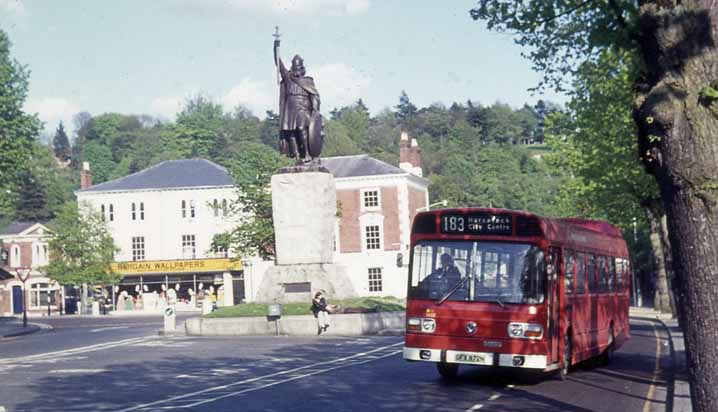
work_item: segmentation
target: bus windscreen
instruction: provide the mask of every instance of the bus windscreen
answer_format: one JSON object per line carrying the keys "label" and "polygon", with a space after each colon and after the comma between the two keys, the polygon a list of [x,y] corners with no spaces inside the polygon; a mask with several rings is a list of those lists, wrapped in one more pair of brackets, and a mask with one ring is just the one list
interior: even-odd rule
{"label": "bus windscreen", "polygon": [[542,303],[545,295],[546,275],[546,265],[543,252],[536,246],[522,243],[510,243],[467,241],[425,240],[417,242],[413,250],[410,270],[409,297],[419,299],[490,302],[518,304],[535,304]]}

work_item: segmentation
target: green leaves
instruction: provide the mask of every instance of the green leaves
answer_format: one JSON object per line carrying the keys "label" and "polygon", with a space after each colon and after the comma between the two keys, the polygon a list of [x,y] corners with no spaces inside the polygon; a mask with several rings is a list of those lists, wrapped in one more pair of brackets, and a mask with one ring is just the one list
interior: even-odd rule
{"label": "green leaves", "polygon": [[70,202],[63,209],[51,226],[53,234],[49,244],[52,259],[46,270],[48,276],[62,284],[71,285],[87,284],[92,285],[98,285],[117,284],[122,276],[113,272],[111,266],[114,259],[114,253],[119,250],[115,245],[101,214],[91,209],[89,205],[80,205],[80,212],[77,205]]}

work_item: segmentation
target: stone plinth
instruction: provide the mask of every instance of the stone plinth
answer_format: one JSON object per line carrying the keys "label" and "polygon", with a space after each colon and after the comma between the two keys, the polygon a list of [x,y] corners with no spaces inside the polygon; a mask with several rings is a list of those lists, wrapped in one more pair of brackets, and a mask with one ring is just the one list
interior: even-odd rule
{"label": "stone plinth", "polygon": [[316,172],[306,172],[302,173],[283,173],[272,176],[271,182],[273,214],[276,246],[276,265],[313,264],[327,264],[333,262],[334,231],[336,216],[336,191],[333,177],[330,173]]}
{"label": "stone plinth", "polygon": [[[270,303],[274,302],[283,303],[293,303],[300,302],[307,303],[311,301],[312,294],[322,289],[329,300],[351,298],[357,295],[343,265],[330,264],[296,264],[294,265],[279,265],[268,268],[262,279],[257,298],[258,302]],[[292,286],[307,285],[306,289],[292,291]]]}

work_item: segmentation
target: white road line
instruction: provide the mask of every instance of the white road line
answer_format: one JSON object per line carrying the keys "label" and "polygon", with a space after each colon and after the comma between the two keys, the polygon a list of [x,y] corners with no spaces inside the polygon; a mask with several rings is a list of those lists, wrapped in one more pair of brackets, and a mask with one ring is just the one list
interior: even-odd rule
{"label": "white road line", "polygon": [[51,370],[47,373],[56,374],[61,374],[82,373],[82,374],[89,373],[99,373],[106,372],[109,370],[105,369],[60,369],[56,370]]}
{"label": "white road line", "polygon": [[129,328],[129,326],[113,326],[111,327],[105,327],[96,329],[92,329],[90,332],[96,333],[97,332],[112,330],[125,329]]}
{"label": "white road line", "polygon": [[[177,409],[183,409],[192,408],[204,404],[210,403],[222,399],[235,396],[254,391],[301,379],[312,376],[347,367],[371,362],[378,359],[366,359],[368,360],[354,362],[340,365],[329,368],[307,373],[282,380],[272,382],[259,386],[238,391],[193,403],[174,407]],[[380,358],[390,357],[403,352],[403,350],[398,350],[385,355]]]}
{"label": "white road line", "polygon": [[501,394],[495,393],[491,395],[488,400],[491,401],[493,401],[501,397]]}
{"label": "white road line", "polygon": [[[228,384],[208,388],[198,391],[181,395],[174,396],[166,399],[138,405],[115,411],[116,412],[128,412],[143,409],[163,403],[167,403],[188,398],[205,393],[225,390],[240,385],[244,385],[255,382],[268,379],[273,377],[286,375],[298,371],[325,365],[333,364],[361,357],[403,344],[405,343],[403,341],[390,345],[381,347],[368,351],[329,361],[322,362],[277,372],[262,376],[247,379]],[[403,351],[393,351],[388,357]]]}
{"label": "white road line", "polygon": [[480,409],[484,406],[481,404],[475,404],[470,408],[465,411],[468,412],[472,412]]}
{"label": "white road line", "polygon": [[153,339],[158,339],[153,335],[143,337],[133,338],[117,341],[109,342],[81,347],[52,352],[23,356],[12,358],[0,358],[0,365],[20,362],[24,362],[57,357],[63,357],[80,353],[90,352],[100,350],[129,345]]}

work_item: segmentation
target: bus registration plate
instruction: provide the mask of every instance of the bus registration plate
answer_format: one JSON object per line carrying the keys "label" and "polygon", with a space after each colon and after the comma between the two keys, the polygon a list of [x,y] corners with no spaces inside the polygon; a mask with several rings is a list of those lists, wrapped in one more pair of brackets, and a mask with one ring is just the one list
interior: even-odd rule
{"label": "bus registration plate", "polygon": [[476,364],[490,364],[491,362],[486,356],[482,354],[468,353],[456,353],[454,357],[456,362]]}

